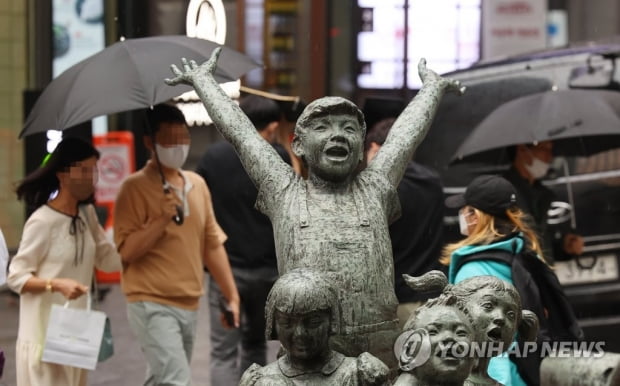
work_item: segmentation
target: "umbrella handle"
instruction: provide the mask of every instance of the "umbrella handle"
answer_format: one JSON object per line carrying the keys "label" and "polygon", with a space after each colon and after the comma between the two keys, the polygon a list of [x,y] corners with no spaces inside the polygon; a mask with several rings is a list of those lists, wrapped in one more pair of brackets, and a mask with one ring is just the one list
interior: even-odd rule
{"label": "umbrella handle", "polygon": [[184,216],[183,209],[180,205],[176,205],[176,209],[177,213],[174,217],[173,215],[173,221],[174,221],[176,225],[182,225],[184,221]]}
{"label": "umbrella handle", "polygon": [[[184,211],[180,204],[175,206],[177,214],[174,216],[172,218],[176,225],[182,225],[184,221]],[[164,193],[167,194],[171,193],[169,188],[166,185],[164,188]]]}
{"label": "umbrella handle", "polygon": [[576,222],[575,209],[573,192],[571,183],[569,177],[568,163],[565,157],[564,159],[563,157],[562,162],[564,173],[566,179],[566,183],[568,199],[569,203],[571,206],[570,216],[571,220],[571,228],[576,230]]}

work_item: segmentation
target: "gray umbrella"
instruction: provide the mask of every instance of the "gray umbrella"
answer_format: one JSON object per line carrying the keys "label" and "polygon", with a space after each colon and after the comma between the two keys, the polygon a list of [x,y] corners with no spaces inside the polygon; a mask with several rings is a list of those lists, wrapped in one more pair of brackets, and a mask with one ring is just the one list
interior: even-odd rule
{"label": "gray umbrella", "polygon": [[[220,45],[211,41],[183,36],[157,36],[148,38],[128,39],[114,44],[69,68],[47,86],[32,109],[21,132],[20,137],[49,130],[63,130],[99,116],[149,107],[168,100],[190,90],[189,86],[170,87],[163,82],[170,74],[169,64],[177,62],[183,57],[200,62],[207,60],[213,49]],[[221,82],[234,81],[249,71],[260,66],[256,61],[240,53],[225,47],[220,57],[215,75],[216,79]]]}
{"label": "gray umbrella", "polygon": [[620,147],[620,118],[618,114],[620,103],[620,93],[611,91],[591,90],[565,90],[542,92],[512,100],[500,106],[487,116],[471,133],[465,140],[452,158],[452,162],[469,162],[504,163],[508,161],[506,149],[513,145],[533,143],[550,140],[554,142],[554,151],[555,155],[574,156],[586,156],[602,151]]}

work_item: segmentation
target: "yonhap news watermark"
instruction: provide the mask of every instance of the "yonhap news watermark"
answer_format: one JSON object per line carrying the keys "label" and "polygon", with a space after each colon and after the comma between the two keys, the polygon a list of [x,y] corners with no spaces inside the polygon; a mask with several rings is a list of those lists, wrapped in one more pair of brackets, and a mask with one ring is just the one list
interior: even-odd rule
{"label": "yonhap news watermark", "polygon": [[487,341],[480,342],[457,338],[451,339],[436,339],[423,328],[412,330],[407,331],[401,334],[394,345],[394,352],[402,364],[407,363],[413,368],[425,363],[431,356],[448,359],[469,358],[487,358],[504,356],[509,357],[523,358],[531,356],[562,358],[602,358],[605,353],[605,341],[562,341],[524,342],[517,344],[517,342]]}
{"label": "yonhap news watermark", "polygon": [[599,358],[603,356],[605,352],[604,350],[605,342],[565,341],[560,341],[550,342],[547,341],[543,342],[524,342],[520,344],[513,342],[507,347],[503,342],[460,342],[448,343],[440,342],[436,345],[435,354],[441,357],[463,358],[466,357],[485,357],[510,356],[520,358],[536,355],[542,357],[571,358],[579,357],[590,358]]}

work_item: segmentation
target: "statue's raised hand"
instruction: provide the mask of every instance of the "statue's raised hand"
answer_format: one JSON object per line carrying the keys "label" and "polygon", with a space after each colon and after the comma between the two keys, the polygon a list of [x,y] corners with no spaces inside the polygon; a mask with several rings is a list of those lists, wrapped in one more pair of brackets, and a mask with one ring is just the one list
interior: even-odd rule
{"label": "statue's raised hand", "polygon": [[421,79],[424,84],[432,82],[436,82],[443,86],[447,91],[451,91],[461,95],[465,92],[465,87],[461,85],[460,81],[442,77],[433,71],[426,67],[426,60],[423,58],[421,58],[418,65],[418,72]]}
{"label": "statue's raised hand", "polygon": [[164,81],[169,85],[186,84],[194,86],[198,80],[207,77],[213,77],[214,74],[217,67],[217,62],[223,47],[218,47],[212,51],[210,59],[199,66],[193,59],[188,62],[186,58],[182,58],[183,72],[174,64],[171,65],[171,69],[175,76],[172,80],[168,78]]}

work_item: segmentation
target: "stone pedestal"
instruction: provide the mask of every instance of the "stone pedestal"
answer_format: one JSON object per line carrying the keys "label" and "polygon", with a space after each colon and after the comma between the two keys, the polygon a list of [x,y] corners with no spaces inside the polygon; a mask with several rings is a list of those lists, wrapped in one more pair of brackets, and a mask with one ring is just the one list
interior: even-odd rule
{"label": "stone pedestal", "polygon": [[620,354],[616,353],[605,353],[602,357],[596,358],[592,357],[588,358],[583,358],[547,357],[542,361],[541,368],[541,386],[613,386],[620,385]]}

